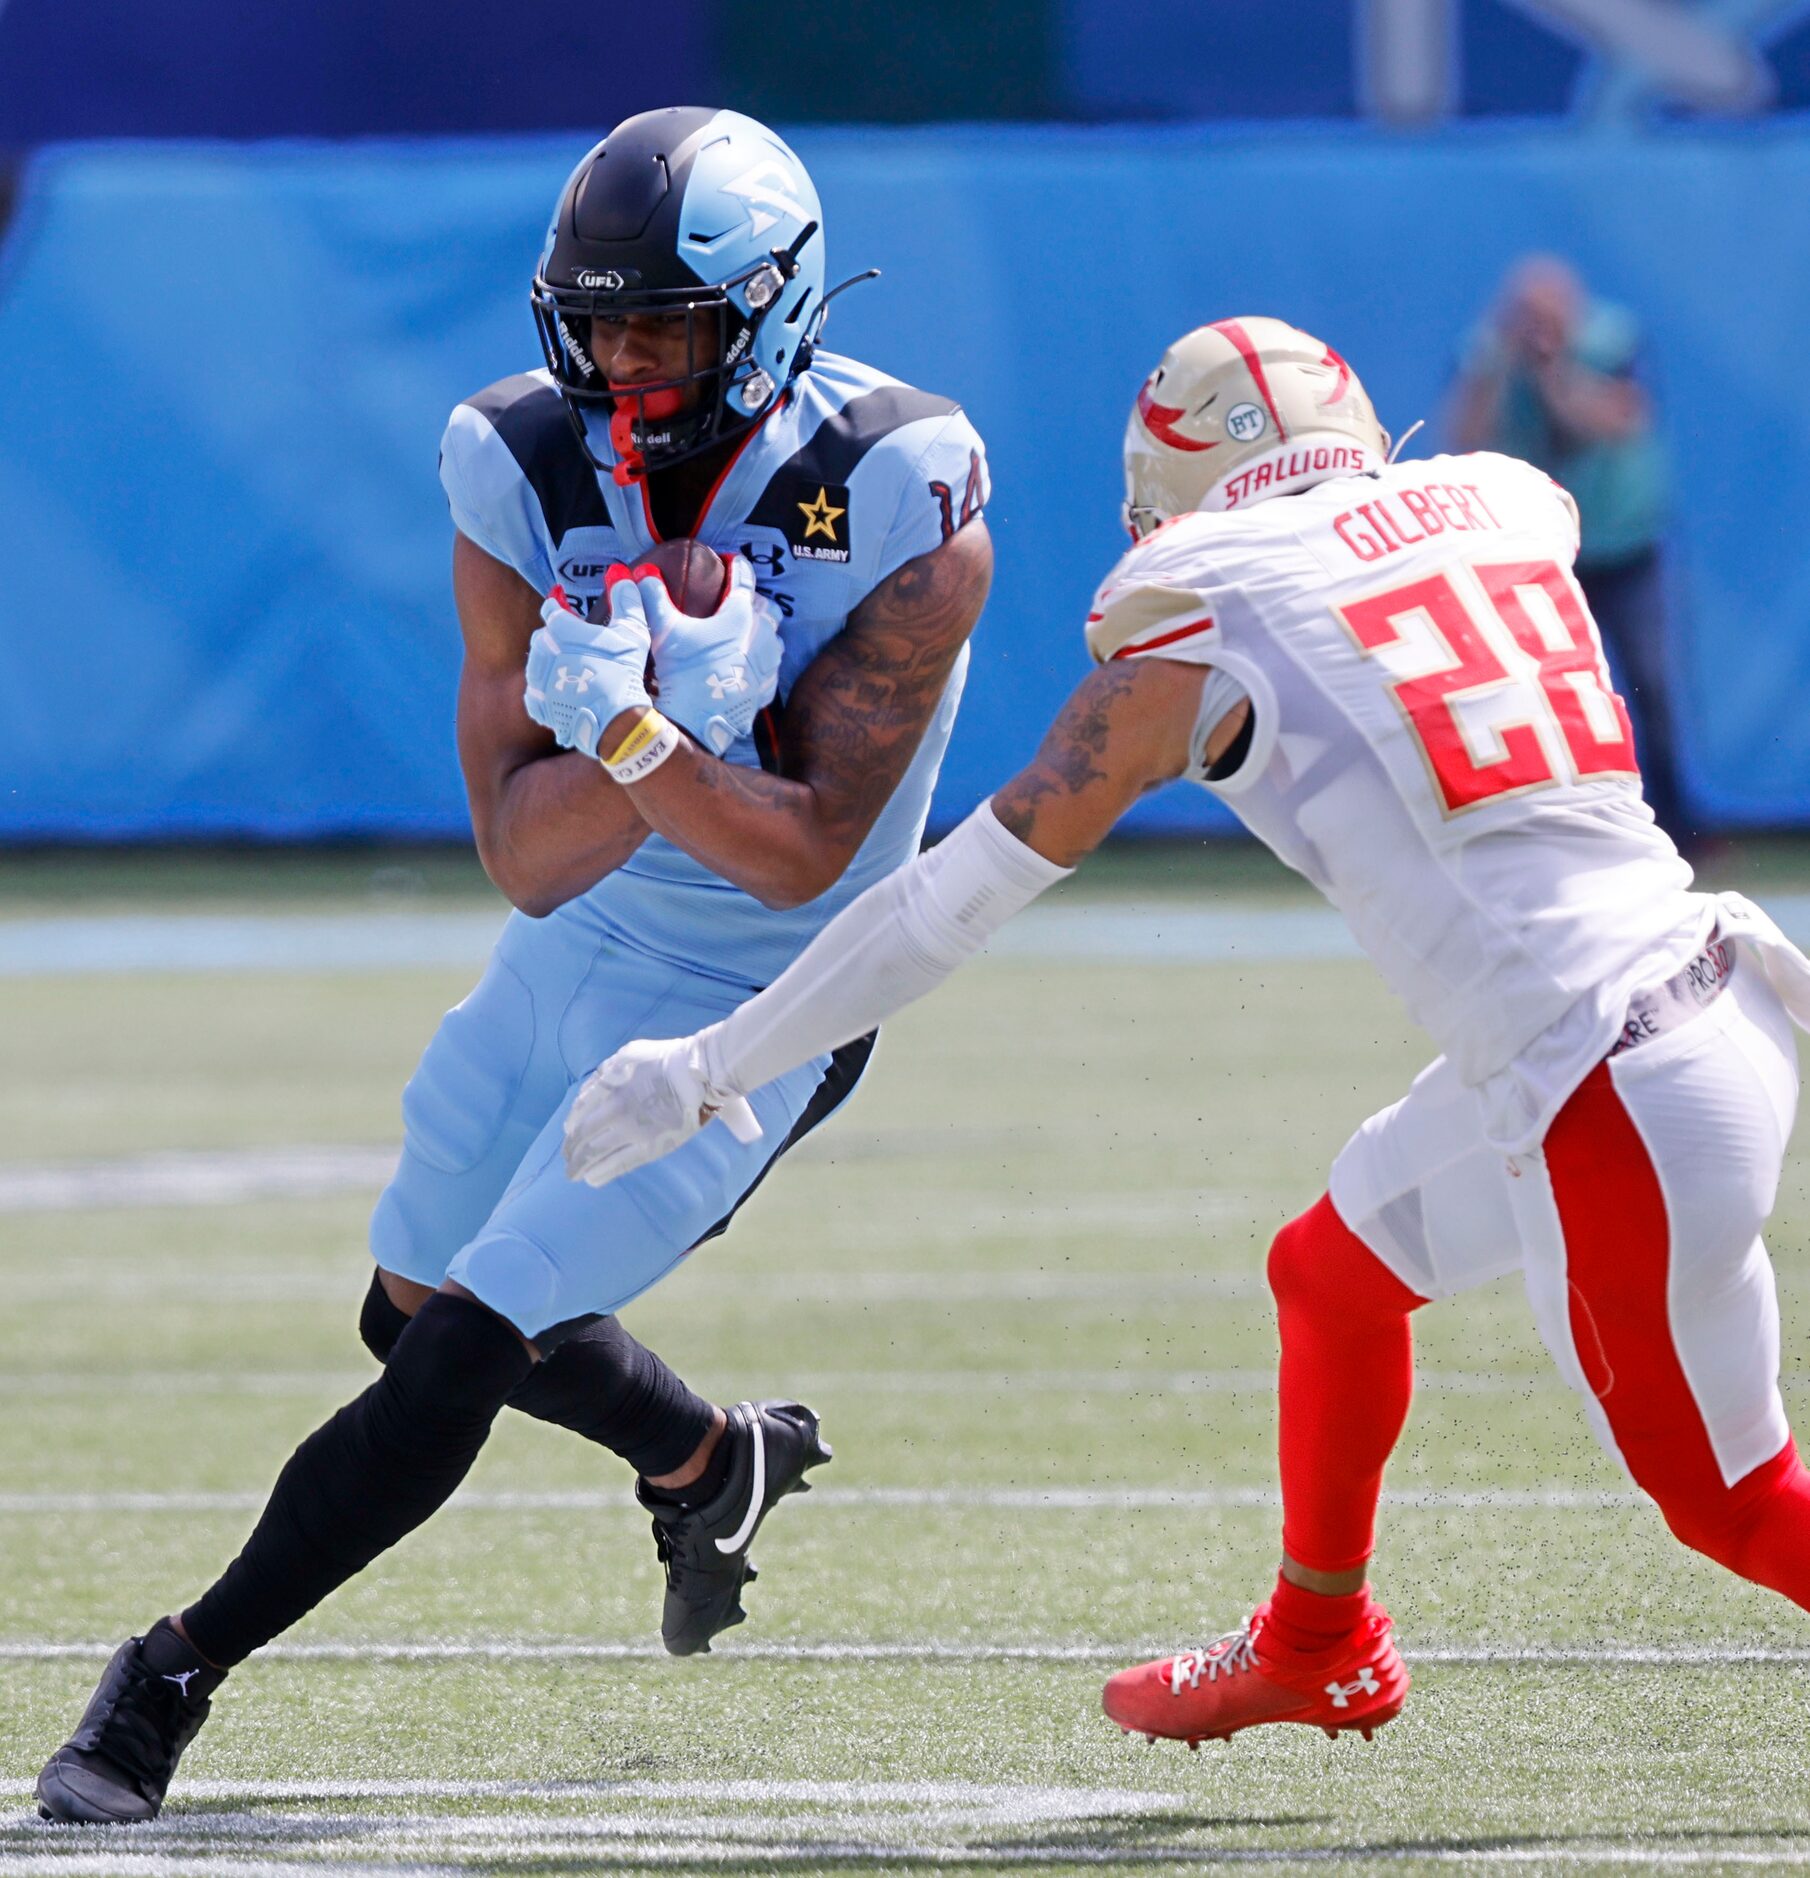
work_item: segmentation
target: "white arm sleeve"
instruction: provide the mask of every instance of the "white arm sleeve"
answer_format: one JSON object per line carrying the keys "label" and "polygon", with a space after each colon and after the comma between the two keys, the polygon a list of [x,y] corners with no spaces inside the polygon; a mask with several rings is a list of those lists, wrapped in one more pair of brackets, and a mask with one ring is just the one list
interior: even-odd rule
{"label": "white arm sleeve", "polygon": [[867,890],[842,911],[776,981],[721,1022],[698,1034],[704,1078],[715,1096],[744,1095],[793,1067],[868,1032],[880,1021],[933,989],[982,948],[995,931],[1045,889],[1074,870],[1052,864],[1006,830],[985,802],[943,842]]}

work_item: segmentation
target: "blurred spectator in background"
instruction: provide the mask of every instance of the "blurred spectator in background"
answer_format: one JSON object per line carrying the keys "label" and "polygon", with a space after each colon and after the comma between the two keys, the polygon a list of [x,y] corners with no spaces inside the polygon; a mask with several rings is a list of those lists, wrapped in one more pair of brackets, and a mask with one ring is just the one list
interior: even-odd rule
{"label": "blurred spectator in background", "polygon": [[1694,832],[1685,826],[1675,764],[1667,682],[1668,656],[1662,540],[1666,520],[1667,468],[1649,394],[1635,376],[1642,339],[1632,313],[1591,297],[1573,269],[1555,257],[1534,254],[1516,263],[1505,279],[1494,311],[1471,337],[1454,392],[1449,424],[1456,450],[1494,449],[1536,464],[1571,492],[1580,510],[1582,543],[1575,567],[1632,717],[1647,799],[1662,827],[1683,845]]}

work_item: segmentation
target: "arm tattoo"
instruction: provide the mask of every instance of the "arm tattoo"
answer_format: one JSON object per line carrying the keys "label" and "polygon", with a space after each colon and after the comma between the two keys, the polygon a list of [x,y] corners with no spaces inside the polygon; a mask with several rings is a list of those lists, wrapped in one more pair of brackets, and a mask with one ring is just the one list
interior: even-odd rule
{"label": "arm tattoo", "polygon": [[1038,806],[1048,800],[1078,797],[1091,787],[1109,780],[1108,771],[1099,764],[1110,741],[1114,712],[1136,687],[1139,675],[1132,665],[1107,665],[1097,672],[1071,696],[1043,741],[1032,764],[994,797],[994,813],[1009,833],[1028,842],[1036,823]]}
{"label": "arm tattoo", "polygon": [[[860,603],[845,630],[816,657],[788,701],[782,776],[810,788],[817,828],[852,855],[887,805],[916,752],[984,601],[991,577],[991,551],[983,528],[970,525],[935,550],[901,567]],[[734,769],[735,787],[766,802],[795,791],[761,789],[777,780]]]}

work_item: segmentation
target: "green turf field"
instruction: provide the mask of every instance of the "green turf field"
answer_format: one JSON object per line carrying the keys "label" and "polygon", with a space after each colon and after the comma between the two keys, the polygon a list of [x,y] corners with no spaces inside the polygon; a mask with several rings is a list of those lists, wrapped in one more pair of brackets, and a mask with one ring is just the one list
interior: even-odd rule
{"label": "green turf field", "polygon": [[[1259,1275],[1270,1233],[1320,1191],[1326,1163],[1354,1122],[1399,1091],[1426,1053],[1361,965],[1343,962],[1086,965],[1022,958],[983,963],[892,1026],[862,1095],[761,1190],[733,1231],[626,1314],[632,1327],[717,1398],[795,1392],[821,1412],[837,1461],[763,1529],[750,1621],[707,1658],[675,1663],[657,1649],[658,1566],[622,1467],[564,1433],[511,1416],[450,1508],[226,1685],[157,1826],[129,1831],[41,1827],[28,1811],[28,1781],[72,1724],[111,1644],[195,1593],[235,1550],[288,1449],[373,1372],[355,1334],[371,1187],[199,1203],[121,1203],[102,1188],[22,1202],[10,1174],[175,1151],[253,1167],[260,1151],[391,1144],[400,1086],[440,1012],[470,981],[460,969],[1,978],[0,1233],[0,1873],[803,1872],[1310,1870],[1755,1871],[1810,1866],[1810,1621],[1680,1551],[1597,1451],[1505,1284],[1419,1318],[1420,1395],[1391,1483],[1377,1577],[1416,1677],[1408,1710],[1371,1745],[1276,1729],[1199,1753],[1126,1740],[1098,1714],[1098,1685],[1114,1666],[1229,1628],[1267,1587],[1274,1565],[1272,1323]],[[17,915],[211,901],[206,869],[176,879],[8,881]],[[1774,1238],[1786,1318],[1787,1400],[1803,1404],[1810,1311],[1802,1248],[1810,1212],[1803,1159],[1789,1167]],[[239,910],[365,905],[368,880],[329,868],[308,887],[280,879]],[[462,906],[472,888],[456,871],[379,892]],[[1179,887],[1185,867],[1093,885],[1093,900]],[[1237,874],[1231,885],[1267,905],[1271,881]]]}

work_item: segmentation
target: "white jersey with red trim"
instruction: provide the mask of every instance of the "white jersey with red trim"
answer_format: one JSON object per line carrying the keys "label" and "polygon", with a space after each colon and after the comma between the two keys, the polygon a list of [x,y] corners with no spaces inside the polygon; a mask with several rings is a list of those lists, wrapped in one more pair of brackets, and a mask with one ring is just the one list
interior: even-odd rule
{"label": "white jersey with red trim", "polygon": [[1467,1083],[1484,1089],[1489,1139],[1513,1153],[1535,1141],[1572,1088],[1613,1043],[1632,990],[1667,976],[1703,942],[1711,906],[1642,799],[1627,711],[1611,687],[1596,629],[1572,570],[1578,534],[1572,499],[1540,471],[1507,456],[1479,453],[1395,464],[1373,474],[1334,477],[1298,494],[1176,518],[1132,548],[1098,591],[1087,631],[1096,659],[1154,656],[1215,666],[1240,683],[1253,703],[1252,744],[1235,774],[1218,781],[1190,773],[1343,912],[1360,944]]}

